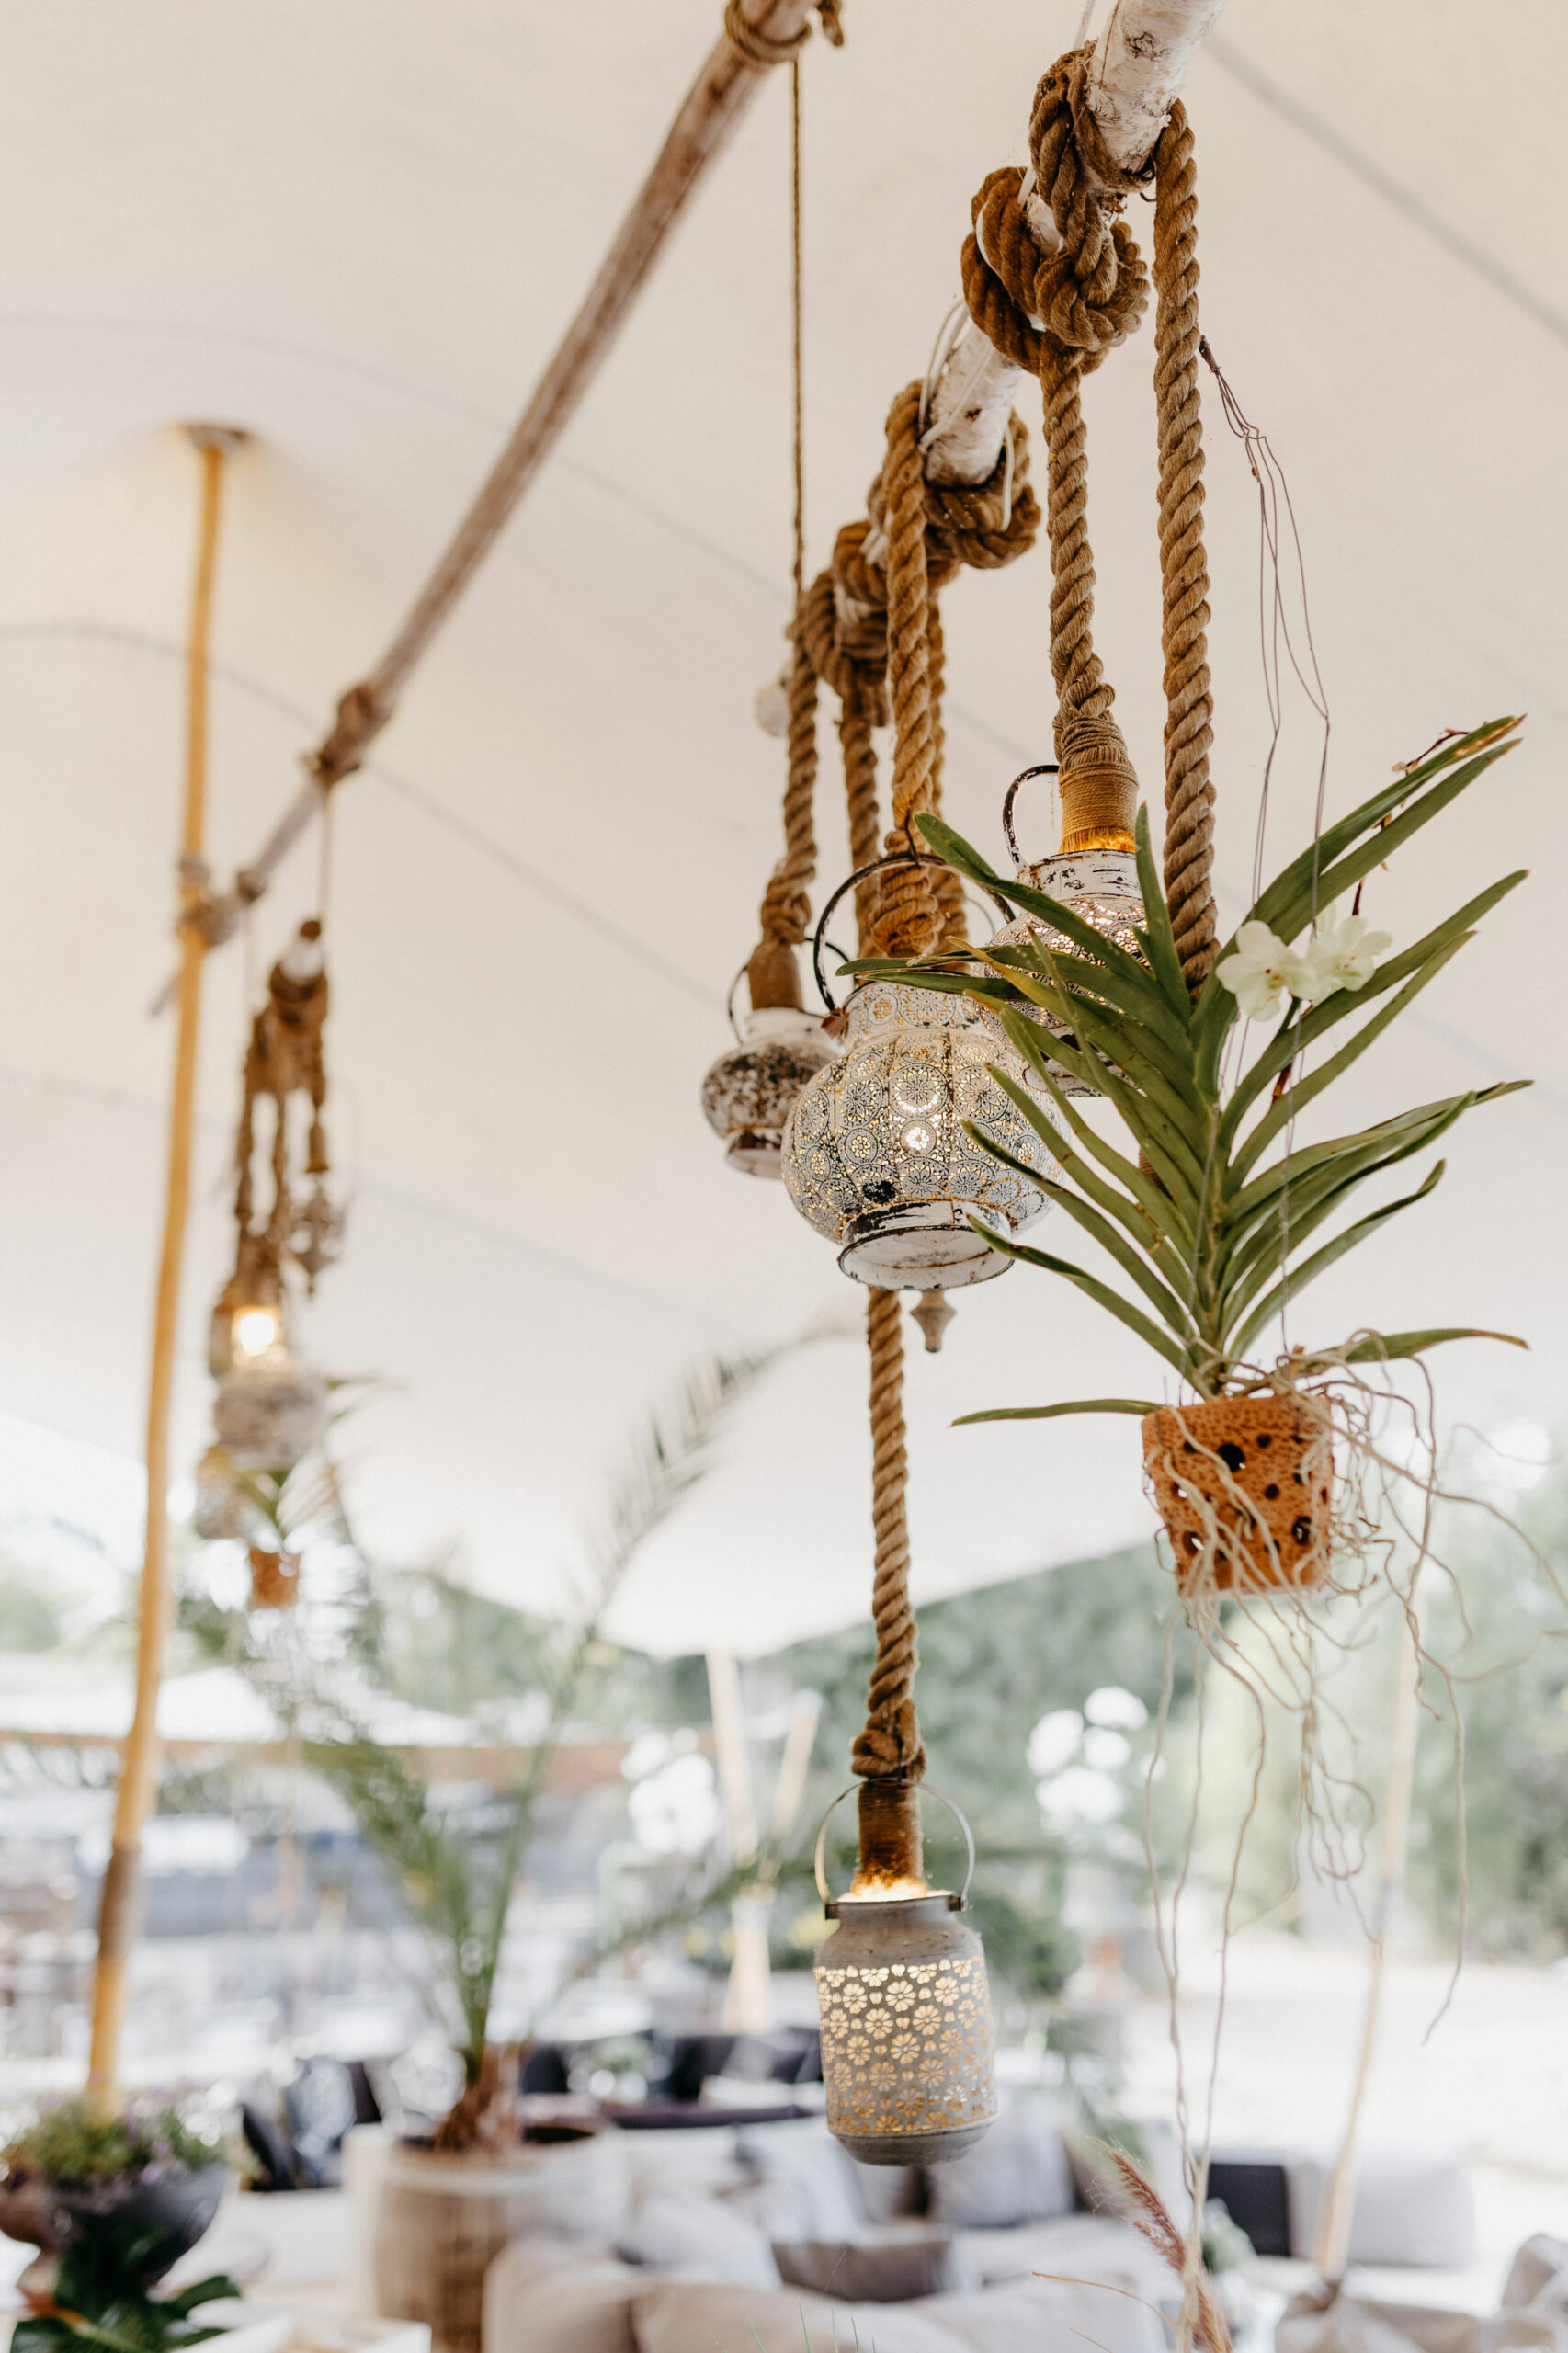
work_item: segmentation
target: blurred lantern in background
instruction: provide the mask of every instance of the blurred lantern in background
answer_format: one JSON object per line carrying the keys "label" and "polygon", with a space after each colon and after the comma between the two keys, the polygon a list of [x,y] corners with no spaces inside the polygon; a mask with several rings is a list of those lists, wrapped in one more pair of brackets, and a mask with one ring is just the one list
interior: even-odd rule
{"label": "blurred lantern in background", "polygon": [[[245,1057],[242,1109],[236,1142],[235,1256],[233,1270],[215,1303],[209,1334],[209,1364],[217,1383],[215,1439],[198,1473],[197,1529],[203,1537],[255,1535],[256,1508],[234,1481],[259,1473],[282,1478],[324,1438],[328,1420],[328,1383],[301,1355],[296,1331],[298,1289],[311,1296],[318,1272],[335,1259],[341,1246],[342,1215],[324,1186],[330,1168],[322,1117],[327,1092],[322,1039],[329,995],[318,921],[311,920],[269,973],[267,1000],[255,1018]],[[263,1103],[272,1107],[268,1155],[272,1196],[263,1216],[256,1203],[256,1112]],[[307,1110],[301,1167],[298,1117],[290,1108],[301,1097]]]}

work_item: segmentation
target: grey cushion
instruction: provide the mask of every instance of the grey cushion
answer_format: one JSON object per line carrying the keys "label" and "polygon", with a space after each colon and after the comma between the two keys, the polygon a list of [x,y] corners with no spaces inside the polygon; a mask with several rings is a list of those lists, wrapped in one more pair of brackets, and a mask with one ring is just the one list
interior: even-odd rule
{"label": "grey cushion", "polygon": [[952,2228],[994,2229],[1047,2221],[1074,2212],[1075,2205],[1074,2182],[1057,2112],[1042,2102],[1028,2102],[1004,2111],[984,2139],[961,2157],[929,2168],[929,2201],[932,2219]]}
{"label": "grey cushion", "polygon": [[617,2252],[631,2262],[668,2271],[677,2269],[722,2282],[767,2290],[778,2287],[780,2273],[765,2234],[743,2212],[724,2201],[686,2191],[645,2200],[618,2240]]}
{"label": "grey cushion", "polygon": [[772,2252],[783,2282],[854,2302],[897,2302],[978,2285],[968,2271],[957,2244],[947,2232],[910,2231],[875,2241],[834,2243],[811,2241],[775,2243]]}
{"label": "grey cushion", "polygon": [[854,2226],[869,2219],[856,2177],[863,2169],[854,2165],[819,2120],[810,2119],[765,2125],[739,2135],[740,2155],[765,2195],[747,2206],[773,2240],[839,2242],[854,2234]]}
{"label": "grey cushion", "polygon": [[1132,2226],[1108,2215],[1079,2212],[1048,2222],[1017,2225],[1006,2229],[978,2229],[959,2234],[965,2261],[981,2286],[1041,2275],[1071,2282],[1108,2283],[1155,2301],[1171,2291],[1171,2273],[1146,2240]]}

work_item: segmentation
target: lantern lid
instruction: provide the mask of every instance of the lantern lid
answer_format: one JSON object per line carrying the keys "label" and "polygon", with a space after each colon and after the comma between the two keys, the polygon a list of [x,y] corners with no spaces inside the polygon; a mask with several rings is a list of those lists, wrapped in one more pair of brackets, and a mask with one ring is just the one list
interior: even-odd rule
{"label": "lantern lid", "polygon": [[926,1290],[968,1286],[1008,1272],[1012,1260],[987,1243],[969,1222],[966,1209],[956,1202],[940,1200],[901,1204],[869,1211],[851,1220],[838,1262],[841,1271],[876,1289]]}

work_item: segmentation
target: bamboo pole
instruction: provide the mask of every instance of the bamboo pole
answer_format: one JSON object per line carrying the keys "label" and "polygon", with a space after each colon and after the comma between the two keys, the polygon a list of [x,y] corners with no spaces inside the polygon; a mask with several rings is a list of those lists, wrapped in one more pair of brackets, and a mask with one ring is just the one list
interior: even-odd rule
{"label": "bamboo pole", "polygon": [[210,638],[223,470],[226,457],[245,437],[233,428],[194,425],[186,429],[200,462],[199,517],[186,675],[185,770],[179,867],[181,957],[176,989],[177,1017],[163,1235],[156,1290],[147,1420],[145,1539],[140,1597],[135,1703],[117,1792],[111,1849],[100,1895],[88,2086],[102,2108],[111,2109],[116,2097],[130,1953],[136,1935],[142,1830],[156,1797],[157,1758],[156,1719],[169,1613],[167,1500],[170,1415],[185,1240],[189,1205],[202,972],[208,939],[198,920],[206,877],[204,848],[208,760]]}

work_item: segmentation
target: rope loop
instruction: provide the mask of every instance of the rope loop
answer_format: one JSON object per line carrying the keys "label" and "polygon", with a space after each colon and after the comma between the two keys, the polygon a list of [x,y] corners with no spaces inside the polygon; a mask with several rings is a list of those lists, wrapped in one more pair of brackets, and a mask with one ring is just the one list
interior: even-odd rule
{"label": "rope loop", "polygon": [[[722,30],[737,58],[752,71],[761,72],[795,61],[810,39],[812,28],[809,17],[792,34],[780,37],[769,34],[747,18],[741,0],[726,0]],[[845,40],[840,0],[817,0],[816,14],[823,34],[832,47],[842,48]]]}

